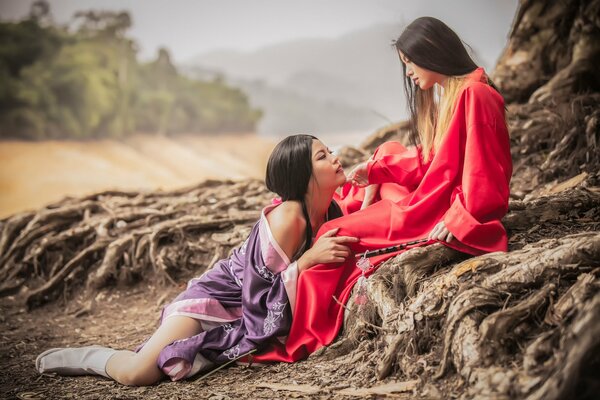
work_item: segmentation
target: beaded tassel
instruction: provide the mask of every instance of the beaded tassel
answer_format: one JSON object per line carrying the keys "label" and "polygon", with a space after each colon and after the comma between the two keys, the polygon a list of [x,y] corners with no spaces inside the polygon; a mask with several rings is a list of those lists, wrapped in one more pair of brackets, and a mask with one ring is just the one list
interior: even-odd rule
{"label": "beaded tassel", "polygon": [[357,262],[356,265],[362,272],[362,273],[357,283],[358,286],[357,293],[355,300],[355,304],[359,305],[363,305],[367,303],[367,287],[368,285],[367,278],[365,275],[368,270],[372,268],[371,264],[367,257],[363,255]]}
{"label": "beaded tassel", "polygon": [[362,272],[361,277],[358,279],[357,286],[358,284],[357,295],[355,299],[355,304],[362,305],[366,304],[367,300],[367,291],[368,283],[366,275],[366,272],[373,267],[367,257],[371,257],[394,252],[405,249],[409,246],[416,245],[416,244],[428,242],[429,238],[424,238],[376,250],[367,251],[361,254],[357,254],[356,257],[359,258],[356,265]]}

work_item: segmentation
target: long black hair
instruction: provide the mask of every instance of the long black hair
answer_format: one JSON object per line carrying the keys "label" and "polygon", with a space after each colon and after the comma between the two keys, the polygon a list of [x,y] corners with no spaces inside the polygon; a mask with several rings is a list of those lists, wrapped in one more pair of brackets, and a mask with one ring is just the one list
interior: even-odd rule
{"label": "long black hair", "polygon": [[[305,200],[309,182],[312,175],[312,146],[313,140],[319,140],[312,135],[298,134],[286,138],[276,145],[269,158],[267,165],[265,182],[268,189],[281,197],[282,201],[295,200],[301,202],[303,214],[306,221],[305,242],[304,248],[295,254],[294,259],[303,253],[311,247],[313,232]],[[342,212],[338,205],[332,200],[326,216],[329,220],[341,216]]]}
{"label": "long black hair", "polygon": [[[411,61],[423,68],[448,76],[458,76],[467,74],[475,70],[478,66],[472,59],[458,35],[441,20],[431,17],[421,17],[410,23],[394,43],[397,53],[401,52]],[[419,102],[418,88],[414,83],[411,78],[406,75],[406,65],[402,62],[403,73],[405,78],[404,87],[408,101],[408,105],[411,116],[410,133],[409,140],[415,145],[420,142],[417,127],[417,117]],[[495,85],[488,78],[488,84],[498,91]]]}

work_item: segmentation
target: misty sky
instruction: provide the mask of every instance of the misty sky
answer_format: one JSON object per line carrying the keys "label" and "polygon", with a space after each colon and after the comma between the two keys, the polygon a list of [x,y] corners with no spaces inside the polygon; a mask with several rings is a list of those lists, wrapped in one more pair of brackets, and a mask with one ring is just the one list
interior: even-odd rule
{"label": "misty sky", "polygon": [[[170,49],[173,59],[177,62],[185,62],[199,54],[218,49],[254,50],[268,45],[300,38],[336,37],[355,30],[379,23],[402,22],[407,23],[417,17],[427,15],[440,18],[455,30],[465,41],[481,51],[499,55],[506,42],[506,37],[519,0],[457,0],[453,1],[431,0],[418,1],[388,0],[209,0],[134,1],[128,0],[49,0],[55,21],[62,23],[68,21],[75,11],[90,9],[129,10],[133,18],[133,26],[129,34],[139,43],[141,59],[153,58],[158,47],[165,46]],[[21,18],[27,14],[33,0],[0,0],[0,15],[3,20]]]}

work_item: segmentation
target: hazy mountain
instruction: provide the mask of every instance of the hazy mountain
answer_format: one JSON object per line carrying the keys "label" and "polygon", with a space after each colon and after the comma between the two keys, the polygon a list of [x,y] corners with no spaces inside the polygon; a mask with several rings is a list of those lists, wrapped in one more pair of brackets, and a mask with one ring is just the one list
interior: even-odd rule
{"label": "hazy mountain", "polygon": [[[274,135],[279,132],[293,130],[303,118],[310,121],[304,125],[320,131],[341,131],[374,130],[388,120],[397,120],[406,117],[403,89],[401,65],[392,43],[402,28],[403,22],[396,24],[377,25],[333,39],[306,39],[292,41],[262,48],[253,52],[223,51],[214,51],[197,56],[183,66],[188,71],[209,71],[223,75],[227,81],[242,86],[249,95],[252,103],[264,109],[266,122],[262,121],[258,131]],[[336,115],[328,119],[324,115],[325,108],[329,111],[335,110]],[[495,60],[477,60],[484,66],[492,65]]]}
{"label": "hazy mountain", "polygon": [[284,136],[295,133],[309,133],[321,136],[332,133],[345,133],[370,132],[376,127],[383,125],[387,122],[372,111],[364,107],[353,106],[342,101],[328,100],[314,96],[309,93],[301,93],[281,87],[269,85],[261,81],[235,81],[234,84],[250,95],[253,105],[262,109],[265,113],[258,125],[257,130],[261,133],[278,136]]}

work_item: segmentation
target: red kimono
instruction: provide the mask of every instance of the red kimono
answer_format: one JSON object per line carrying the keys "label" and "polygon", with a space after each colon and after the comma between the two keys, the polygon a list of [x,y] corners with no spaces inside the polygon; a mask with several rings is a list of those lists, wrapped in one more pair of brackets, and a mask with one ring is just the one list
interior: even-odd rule
{"label": "red kimono", "polygon": [[[473,255],[507,250],[507,234],[500,220],[507,213],[512,165],[508,132],[505,122],[503,98],[488,84],[483,69],[478,68],[468,76],[467,82],[459,94],[449,129],[438,151],[427,163],[423,163],[420,146],[407,148],[396,142],[383,143],[377,150],[368,165],[369,183],[381,183],[376,203],[359,212],[365,189],[357,189],[346,183],[337,201],[347,215],[323,224],[317,236],[336,227],[340,227],[338,235],[360,237],[360,242],[351,246],[354,252],[376,249],[427,237],[437,223],[443,220],[455,239],[445,245]],[[296,303],[292,325],[285,347],[276,347],[256,357],[257,361],[294,361],[304,358],[319,348],[329,344],[335,339],[343,323],[344,310],[332,297],[345,304],[353,287],[361,273],[353,256],[344,263],[318,265],[302,273],[298,280]],[[376,265],[399,252],[371,258],[371,264]]]}

